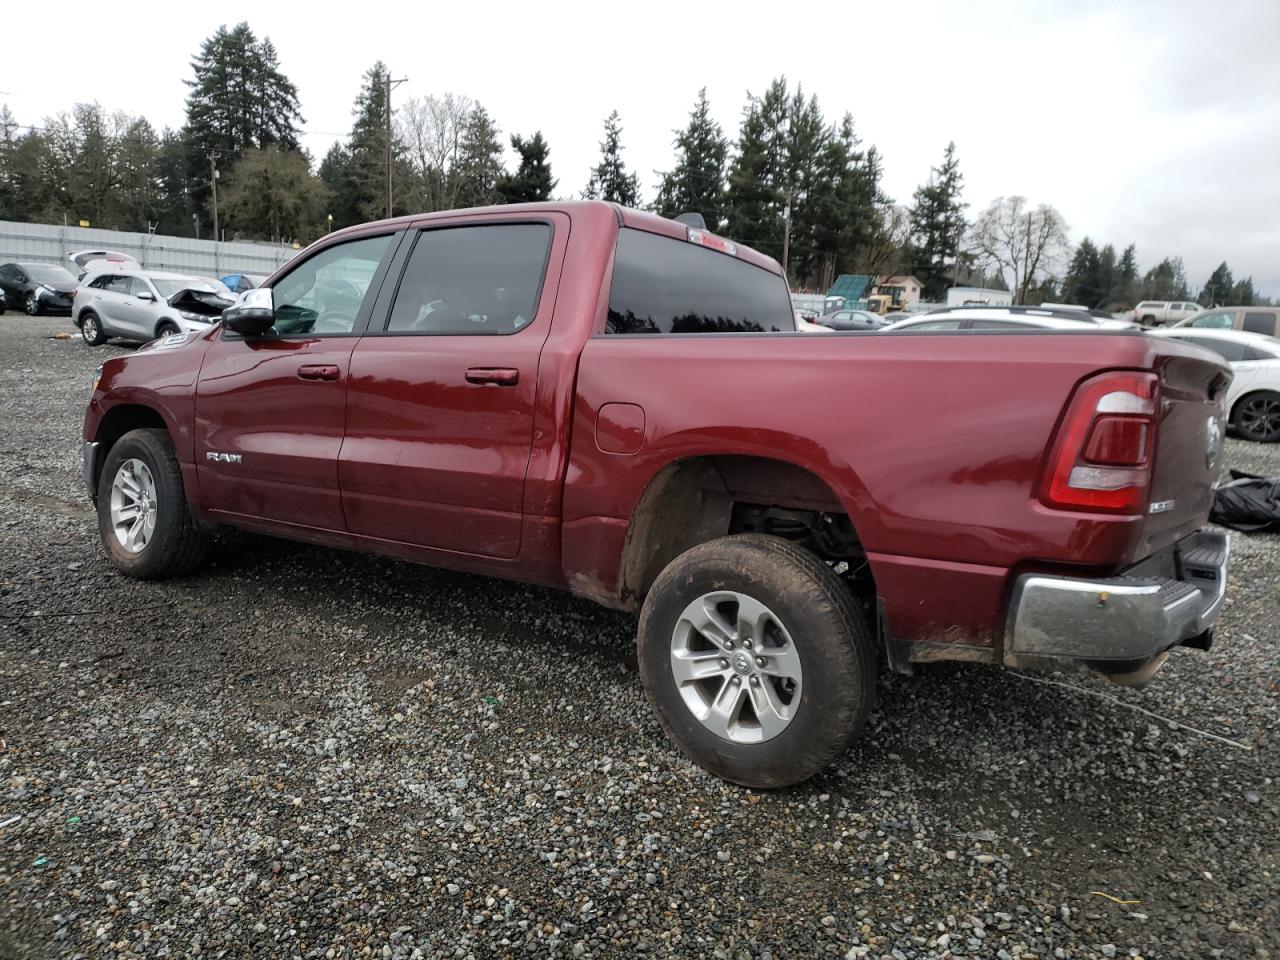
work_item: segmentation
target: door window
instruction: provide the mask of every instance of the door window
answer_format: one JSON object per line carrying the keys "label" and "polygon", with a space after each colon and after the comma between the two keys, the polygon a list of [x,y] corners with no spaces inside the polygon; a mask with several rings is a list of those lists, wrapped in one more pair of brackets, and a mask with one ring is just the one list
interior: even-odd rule
{"label": "door window", "polygon": [[393,236],[389,234],[333,245],[310,257],[275,283],[272,288],[275,317],[274,332],[281,335],[304,334],[312,336],[340,336],[352,333],[367,292]]}
{"label": "door window", "polygon": [[536,313],[551,242],[552,228],[546,223],[507,223],[423,230],[418,236],[398,288],[387,328],[392,333],[440,335],[511,335],[529,325]]}
{"label": "door window", "polygon": [[1276,315],[1268,312],[1258,311],[1245,311],[1243,319],[1243,331],[1272,335],[1276,334]]}
{"label": "door window", "polygon": [[1226,311],[1215,311],[1193,319],[1189,325],[1196,328],[1225,329],[1231,329],[1233,325],[1233,314]]}
{"label": "door window", "polygon": [[112,276],[104,287],[107,291],[123,295],[128,295],[130,291],[131,278],[124,276]]}
{"label": "door window", "polygon": [[142,294],[152,292],[146,281],[139,277],[131,277],[129,280],[129,294],[136,297]]}
{"label": "door window", "polygon": [[980,319],[972,321],[970,329],[979,330],[1024,330],[1039,329],[1036,325],[1028,323],[1013,321],[989,320],[983,320]]}

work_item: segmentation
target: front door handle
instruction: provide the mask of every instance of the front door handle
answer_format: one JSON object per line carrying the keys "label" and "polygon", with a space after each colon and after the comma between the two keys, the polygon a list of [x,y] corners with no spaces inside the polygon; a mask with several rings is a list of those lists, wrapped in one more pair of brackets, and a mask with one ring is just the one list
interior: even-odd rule
{"label": "front door handle", "polygon": [[465,377],[467,382],[474,384],[485,384],[503,386],[513,386],[518,383],[519,371],[513,368],[498,368],[478,367],[467,369]]}
{"label": "front door handle", "polygon": [[305,380],[322,381],[335,381],[339,379],[339,368],[335,365],[312,364],[299,366],[297,373],[298,377]]}

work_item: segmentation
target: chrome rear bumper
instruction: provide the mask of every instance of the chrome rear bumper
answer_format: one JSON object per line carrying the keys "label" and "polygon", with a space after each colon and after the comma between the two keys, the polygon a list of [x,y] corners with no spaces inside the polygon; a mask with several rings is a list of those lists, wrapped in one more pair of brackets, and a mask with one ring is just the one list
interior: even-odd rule
{"label": "chrome rear bumper", "polygon": [[1182,643],[1208,650],[1212,628],[1224,605],[1230,542],[1224,534],[1202,530],[1179,542],[1168,555],[1149,558],[1117,577],[1092,580],[1030,574],[1018,578],[1013,592],[1004,661],[1012,666],[1062,666],[1064,661],[1077,661],[1104,671],[1111,664],[1118,669],[1147,661]]}

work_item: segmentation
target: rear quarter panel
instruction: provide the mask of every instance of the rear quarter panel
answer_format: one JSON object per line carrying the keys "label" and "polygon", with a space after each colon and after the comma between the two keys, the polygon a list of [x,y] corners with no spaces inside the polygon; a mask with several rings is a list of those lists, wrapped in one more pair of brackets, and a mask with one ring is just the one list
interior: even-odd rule
{"label": "rear quarter panel", "polygon": [[[743,454],[782,459],[811,470],[828,484],[850,516],[866,549],[895,633],[904,638],[992,644],[998,636],[1009,569],[1026,563],[1112,570],[1145,552],[1144,517],[1083,515],[1045,508],[1036,497],[1043,459],[1069,395],[1079,381],[1105,368],[1149,368],[1155,357],[1149,337],[1090,333],[839,334],[818,338],[802,334],[594,337],[583,348],[564,506],[566,569],[595,562],[591,577],[609,585],[618,582],[615,548],[620,549],[628,520],[646,487],[663,467],[678,459],[711,454]],[[645,435],[641,451],[627,457],[601,451],[595,441],[596,415],[604,403],[632,403],[644,409]]]}

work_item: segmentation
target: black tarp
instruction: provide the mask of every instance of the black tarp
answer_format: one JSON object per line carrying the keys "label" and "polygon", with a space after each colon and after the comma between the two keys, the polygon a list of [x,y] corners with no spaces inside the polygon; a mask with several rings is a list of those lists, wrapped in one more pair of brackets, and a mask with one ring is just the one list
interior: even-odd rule
{"label": "black tarp", "polygon": [[1280,476],[1267,477],[1231,470],[1232,481],[1219,487],[1216,492],[1210,514],[1210,522],[1239,531],[1251,533],[1280,531]]}

